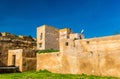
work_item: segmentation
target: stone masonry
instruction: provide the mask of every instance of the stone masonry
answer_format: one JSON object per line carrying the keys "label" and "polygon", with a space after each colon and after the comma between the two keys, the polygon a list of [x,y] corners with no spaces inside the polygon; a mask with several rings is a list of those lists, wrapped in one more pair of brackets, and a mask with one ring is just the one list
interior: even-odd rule
{"label": "stone masonry", "polygon": [[[19,41],[24,37],[18,37],[20,38],[19,40],[14,36],[10,34],[0,33],[0,37],[2,37],[0,43],[0,47],[1,47],[0,51],[1,61],[0,59],[0,64],[9,66],[12,65],[19,66],[21,72],[29,70],[35,70],[46,69],[52,72],[58,73],[79,74],[83,74],[81,73],[88,74],[106,76],[116,76],[120,77],[120,35],[106,36],[105,37],[93,38],[85,39],[83,34],[77,33],[73,33],[70,28],[61,29],[57,29],[53,27],[47,25],[43,25],[43,26],[37,28],[37,45],[36,47],[34,41],[25,41],[25,38],[23,41]],[[59,50],[59,52],[47,53],[36,54],[36,50],[45,50],[47,49],[52,49]],[[7,35],[9,38],[4,37]],[[14,61],[11,59],[15,59]],[[34,48],[38,47],[37,48],[37,49]],[[4,62],[2,61],[3,59],[4,61]]]}
{"label": "stone masonry", "polygon": [[50,49],[54,49],[58,50],[59,48],[59,30],[50,26],[46,25],[44,25],[42,26],[37,28],[37,49],[39,50]]}
{"label": "stone masonry", "polygon": [[9,64],[7,63],[9,59],[8,58],[8,50],[21,49],[25,49],[36,50],[36,39],[35,41],[32,37],[28,36],[19,36],[9,33],[5,32],[1,32],[0,35],[0,68],[2,66],[6,66]]}
{"label": "stone masonry", "polygon": [[109,36],[97,38],[85,39],[84,38],[83,34],[73,33],[68,29],[64,28],[66,29],[60,29],[59,32],[59,46],[60,52],[53,53],[47,54],[37,54],[37,70],[44,69],[46,69],[52,72],[59,73],[64,73],[79,74],[83,74],[81,73],[88,74],[98,75],[107,76],[116,76],[120,77],[120,60],[119,55],[120,57],[120,50],[119,52],[120,46],[120,35]]}

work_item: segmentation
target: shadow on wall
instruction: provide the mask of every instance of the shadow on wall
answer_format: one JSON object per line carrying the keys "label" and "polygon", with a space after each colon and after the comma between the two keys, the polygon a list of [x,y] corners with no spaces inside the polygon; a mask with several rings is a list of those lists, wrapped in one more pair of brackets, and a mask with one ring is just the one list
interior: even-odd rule
{"label": "shadow on wall", "polygon": [[8,65],[4,64],[0,59],[0,67],[6,66]]}
{"label": "shadow on wall", "polygon": [[19,67],[16,67],[12,65],[10,66],[5,65],[0,59],[0,74],[7,73],[8,73],[21,72],[19,71]]}

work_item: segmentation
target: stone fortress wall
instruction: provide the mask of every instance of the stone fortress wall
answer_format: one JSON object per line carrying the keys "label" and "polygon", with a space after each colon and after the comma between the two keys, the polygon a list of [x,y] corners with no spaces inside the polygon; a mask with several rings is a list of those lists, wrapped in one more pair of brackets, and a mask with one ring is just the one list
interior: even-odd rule
{"label": "stone fortress wall", "polygon": [[[65,65],[62,67],[64,68],[64,66],[68,66],[67,67],[67,69],[65,71],[63,70],[63,72],[68,73],[81,74],[81,73],[97,75],[108,76],[120,76],[120,61],[119,63],[120,59],[119,57],[120,55],[120,49],[119,51],[120,47],[120,35],[115,35],[117,36],[111,36],[99,38],[86,39],[76,40],[70,39],[64,40],[63,44],[63,48],[62,52],[63,50],[62,58],[61,58],[63,63],[61,64]],[[65,43],[68,42],[68,44],[66,47]]]}
{"label": "stone fortress wall", "polygon": [[[37,50],[56,49],[61,51],[57,52],[49,53],[36,54],[36,51],[31,50],[36,48],[35,43],[29,44],[32,42],[26,42],[22,47],[22,43],[14,41],[17,39],[13,40],[13,38],[9,40],[7,38],[7,41],[2,41],[1,39],[0,45],[2,50],[0,50],[1,54],[1,59],[5,59],[4,60],[0,60],[0,63],[9,65],[13,65],[13,61],[11,60],[13,55],[17,57],[16,58],[14,65],[19,66],[21,72],[31,70],[35,70],[46,69],[52,72],[59,73],[79,74],[83,74],[81,73],[88,74],[98,75],[107,76],[116,76],[120,77],[120,52],[120,35],[107,36],[103,37],[95,38],[85,39],[83,34],[75,33],[72,32],[71,29],[67,28],[63,29],[57,29],[53,27],[47,25],[43,25],[43,26],[37,28]],[[12,40],[13,41],[12,44],[10,41]]]}
{"label": "stone fortress wall", "polygon": [[[86,74],[100,75],[105,76],[119,76],[120,78],[120,57],[119,59],[120,53],[120,35],[109,36],[97,38],[83,39],[84,37],[83,35],[75,33],[75,34],[71,32],[67,31],[70,29],[62,29],[62,34],[60,34],[59,38],[60,52],[56,53],[46,54],[37,54],[37,68],[35,69],[39,70],[42,69],[46,69],[52,72],[60,73],[64,73],[81,74],[83,73]],[[61,30],[60,31],[61,33]]]}

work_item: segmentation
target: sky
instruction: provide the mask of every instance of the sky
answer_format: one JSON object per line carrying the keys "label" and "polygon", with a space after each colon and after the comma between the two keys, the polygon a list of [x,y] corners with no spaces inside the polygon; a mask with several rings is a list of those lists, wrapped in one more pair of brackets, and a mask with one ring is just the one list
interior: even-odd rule
{"label": "sky", "polygon": [[60,29],[65,28],[70,28],[72,29],[74,33],[80,33],[83,28],[84,30],[83,34],[86,36],[84,37],[88,38],[99,37],[112,35],[116,32],[120,33],[120,0],[0,0],[0,32],[9,32],[18,35],[30,35],[34,37],[36,37],[36,28],[44,24],[48,25],[53,26]]}

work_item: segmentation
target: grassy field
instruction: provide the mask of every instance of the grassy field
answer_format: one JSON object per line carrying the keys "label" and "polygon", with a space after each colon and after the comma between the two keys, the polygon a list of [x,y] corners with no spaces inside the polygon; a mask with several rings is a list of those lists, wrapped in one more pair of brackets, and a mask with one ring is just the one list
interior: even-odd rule
{"label": "grassy field", "polygon": [[14,73],[4,74],[0,74],[0,79],[120,79],[120,78],[112,77],[106,77],[108,76],[103,77],[99,76],[87,75],[84,74],[80,75],[66,74],[60,74],[52,73],[48,71],[44,70],[45,71],[39,71],[35,72],[37,71],[32,71],[20,73]]}

